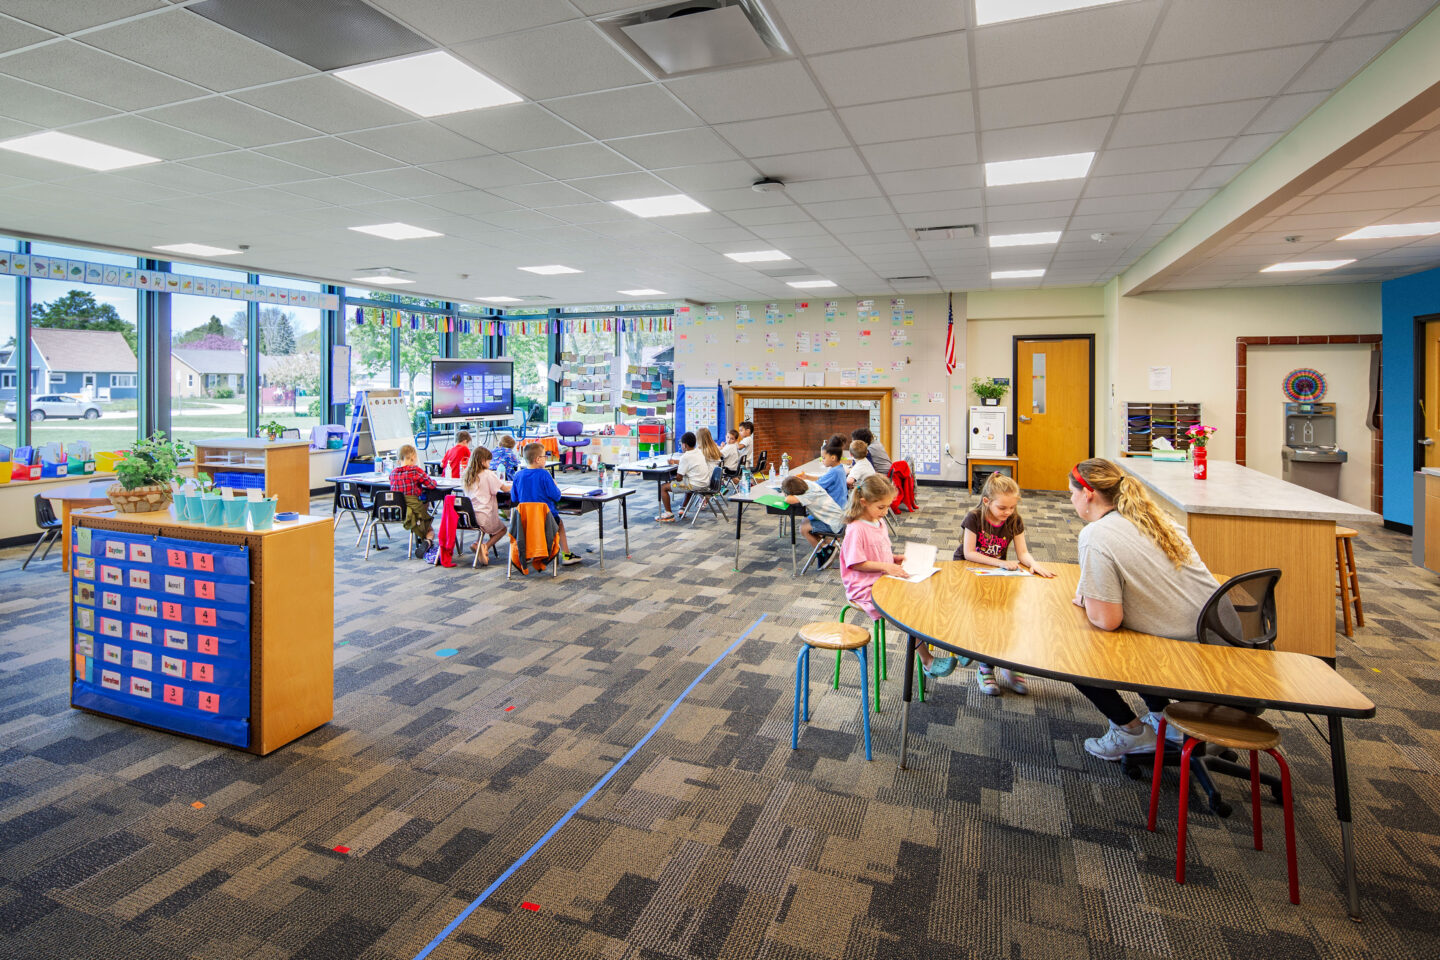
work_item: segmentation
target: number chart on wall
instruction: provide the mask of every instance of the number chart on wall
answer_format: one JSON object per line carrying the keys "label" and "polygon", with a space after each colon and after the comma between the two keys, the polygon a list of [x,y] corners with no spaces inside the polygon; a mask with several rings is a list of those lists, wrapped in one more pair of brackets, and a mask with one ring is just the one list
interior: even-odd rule
{"label": "number chart on wall", "polygon": [[250,590],[248,549],[242,546],[129,534],[81,527],[74,530],[72,586],[73,683],[72,702],[75,706],[196,737],[248,748],[250,739]]}
{"label": "number chart on wall", "polygon": [[899,457],[911,461],[916,476],[937,476],[941,474],[942,441],[940,425],[941,417],[936,415],[901,414],[900,419]]}

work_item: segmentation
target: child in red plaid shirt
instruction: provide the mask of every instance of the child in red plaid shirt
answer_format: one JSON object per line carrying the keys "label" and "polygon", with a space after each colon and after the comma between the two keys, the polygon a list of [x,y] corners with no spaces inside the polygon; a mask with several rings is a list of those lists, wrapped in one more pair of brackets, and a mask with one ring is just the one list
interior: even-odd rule
{"label": "child in red plaid shirt", "polygon": [[417,541],[425,541],[416,552],[423,558],[427,548],[435,543],[431,516],[421,497],[421,491],[435,489],[437,485],[429,475],[416,464],[418,453],[414,445],[406,444],[398,450],[398,457],[401,463],[389,476],[390,489],[403,495],[407,504],[404,528],[415,535]]}

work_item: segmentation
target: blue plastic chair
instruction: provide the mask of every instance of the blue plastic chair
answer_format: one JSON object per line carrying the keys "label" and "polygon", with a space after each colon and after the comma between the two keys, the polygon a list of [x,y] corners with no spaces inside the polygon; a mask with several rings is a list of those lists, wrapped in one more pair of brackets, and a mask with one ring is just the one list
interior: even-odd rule
{"label": "blue plastic chair", "polygon": [[797,657],[795,694],[792,717],[792,750],[798,749],[799,725],[802,718],[808,723],[809,675],[809,653],[812,648],[841,651],[852,650],[859,660],[862,710],[862,721],[866,760],[872,760],[868,684],[868,665],[866,648],[871,642],[870,632],[854,624],[844,624],[837,621],[823,621],[806,624],[798,633],[803,645]]}
{"label": "blue plastic chair", "polygon": [[576,461],[580,462],[579,448],[589,446],[591,442],[590,438],[582,436],[584,424],[579,421],[559,421],[556,425],[557,439],[558,445],[567,448],[575,455]]}

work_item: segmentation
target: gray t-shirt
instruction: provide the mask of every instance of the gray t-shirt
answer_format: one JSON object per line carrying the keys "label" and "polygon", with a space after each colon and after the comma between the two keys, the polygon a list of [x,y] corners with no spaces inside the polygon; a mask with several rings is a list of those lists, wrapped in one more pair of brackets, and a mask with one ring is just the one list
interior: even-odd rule
{"label": "gray t-shirt", "polygon": [[1080,574],[1078,589],[1080,596],[1123,605],[1123,627],[1136,631],[1179,640],[1196,641],[1196,622],[1202,607],[1219,585],[1199,558],[1184,531],[1176,529],[1190,550],[1190,559],[1177,569],[1159,546],[1116,510],[1083,527],[1078,539]]}
{"label": "gray t-shirt", "polygon": [[868,445],[867,456],[876,473],[884,476],[888,476],[892,463],[891,458],[878,438]]}

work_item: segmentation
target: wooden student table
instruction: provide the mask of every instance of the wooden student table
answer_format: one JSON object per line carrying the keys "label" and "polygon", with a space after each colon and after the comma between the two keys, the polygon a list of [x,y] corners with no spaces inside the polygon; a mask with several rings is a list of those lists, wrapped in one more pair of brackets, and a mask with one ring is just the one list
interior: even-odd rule
{"label": "wooden student table", "polygon": [[61,503],[62,535],[62,572],[68,573],[70,569],[71,537],[72,525],[71,515],[73,510],[108,505],[110,502],[104,490],[117,482],[112,478],[107,480],[90,483],[73,484],[49,489],[44,494],[44,498]]}
{"label": "wooden student table", "polygon": [[884,618],[907,633],[900,767],[904,770],[917,642],[932,644],[958,655],[1052,679],[1168,697],[1325,716],[1328,721],[1337,818],[1340,822],[1350,916],[1359,917],[1342,717],[1367,718],[1375,715],[1375,705],[1320,658],[1300,654],[1181,642],[1125,630],[1106,632],[1091,626],[1083,610],[1073,603],[1079,578],[1079,565],[1046,563],[1056,578],[980,576],[973,571],[991,568],[960,562],[941,562],[937,573],[917,585],[885,576],[872,588],[875,605]]}

